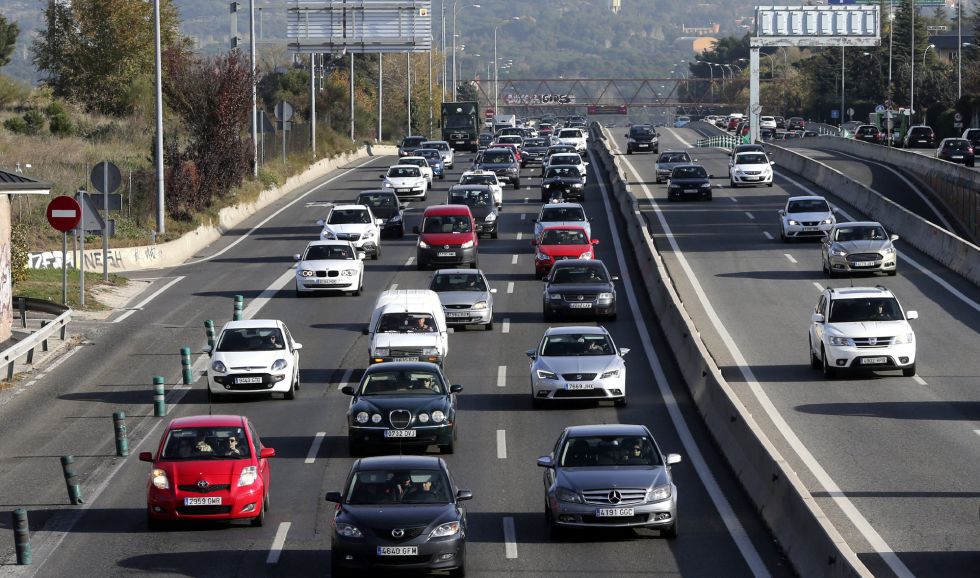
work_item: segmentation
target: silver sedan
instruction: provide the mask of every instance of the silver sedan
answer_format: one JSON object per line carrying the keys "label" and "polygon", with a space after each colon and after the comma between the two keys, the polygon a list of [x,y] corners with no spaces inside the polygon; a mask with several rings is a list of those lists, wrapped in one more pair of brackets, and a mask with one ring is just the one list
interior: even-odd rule
{"label": "silver sedan", "polygon": [[440,269],[433,274],[429,288],[437,293],[442,304],[448,325],[460,325],[481,324],[487,332],[493,329],[493,296],[497,290],[489,287],[485,276],[481,270],[467,269]]}
{"label": "silver sedan", "polygon": [[626,368],[623,358],[630,349],[617,349],[608,331],[604,327],[586,326],[549,327],[537,348],[526,352],[530,360],[530,374],[532,405],[540,408],[547,400],[578,399],[603,400],[614,401],[617,406],[626,406]]}
{"label": "silver sedan", "polygon": [[890,276],[897,275],[897,251],[892,242],[898,240],[898,235],[888,235],[880,223],[867,221],[840,223],[834,226],[823,240],[821,251],[822,269],[829,278],[839,274],[865,272],[883,272]]}

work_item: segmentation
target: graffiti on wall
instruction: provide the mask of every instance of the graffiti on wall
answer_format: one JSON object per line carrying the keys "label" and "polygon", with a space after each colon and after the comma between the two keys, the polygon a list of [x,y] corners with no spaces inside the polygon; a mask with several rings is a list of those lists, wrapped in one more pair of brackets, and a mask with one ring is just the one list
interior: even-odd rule
{"label": "graffiti on wall", "polygon": [[[135,247],[109,250],[105,258],[111,269],[124,270],[136,268],[142,264],[154,261],[162,257],[163,251],[154,246]],[[58,251],[46,251],[35,253],[29,253],[29,267],[33,269],[62,268],[62,253]],[[103,255],[101,250],[94,250],[84,252],[84,264],[87,269],[97,270],[103,266]],[[68,251],[67,256],[67,263],[69,267],[75,267],[75,253]]]}
{"label": "graffiti on wall", "polygon": [[[0,240],[0,328],[9,328],[12,323],[12,294],[11,261],[11,245],[8,238]],[[6,337],[5,332],[0,332],[0,342]]]}

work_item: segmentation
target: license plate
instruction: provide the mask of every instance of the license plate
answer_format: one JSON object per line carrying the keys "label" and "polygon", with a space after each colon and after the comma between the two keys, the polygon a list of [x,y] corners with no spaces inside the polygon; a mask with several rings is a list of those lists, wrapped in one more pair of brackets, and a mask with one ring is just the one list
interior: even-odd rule
{"label": "license plate", "polygon": [[684,193],[696,193],[699,191],[696,189],[684,189]]}
{"label": "license plate", "polygon": [[418,555],[418,550],[417,546],[377,546],[377,556],[414,556]]}
{"label": "license plate", "polygon": [[887,363],[887,357],[868,357],[861,359],[861,364],[869,364],[876,365],[883,364]]}
{"label": "license plate", "polygon": [[235,379],[235,384],[258,384],[262,383],[262,377],[239,377]]}
{"label": "license plate", "polygon": [[591,308],[593,304],[591,303],[570,303],[569,306],[571,308],[580,309]]}
{"label": "license plate", "polygon": [[450,251],[448,252],[438,252],[437,255],[439,257],[453,257],[456,255],[454,251]]}
{"label": "license plate", "polygon": [[957,160],[961,160],[965,157],[961,156],[952,156],[952,159]]}
{"label": "license plate", "polygon": [[222,497],[186,497],[184,500],[184,506],[205,506],[222,505]]}
{"label": "license plate", "polygon": [[870,267],[875,265],[876,263],[873,261],[862,261],[858,262],[855,262],[853,266],[858,267]]}
{"label": "license plate", "polygon": [[592,385],[588,383],[567,383],[566,386],[566,390],[588,390],[593,389]]}
{"label": "license plate", "polygon": [[467,312],[448,312],[450,313],[446,313],[446,317],[453,318],[458,318],[469,317],[469,313]]}
{"label": "license plate", "polygon": [[647,148],[650,146],[647,144],[638,144],[637,146],[640,148]]}
{"label": "license plate", "polygon": [[420,359],[417,357],[395,357],[392,361],[413,362],[417,361]]}
{"label": "license plate", "polygon": [[634,516],[634,508],[600,508],[596,510],[596,517],[627,517]]}
{"label": "license plate", "polygon": [[412,438],[416,437],[416,431],[411,429],[407,429],[403,430],[385,430],[384,435],[385,438]]}
{"label": "license plate", "polygon": [[339,279],[319,279],[317,280],[319,284],[328,285],[337,284],[341,282],[341,280]]}
{"label": "license plate", "polygon": [[812,226],[805,226],[807,227],[803,227],[803,231],[808,231],[806,232],[813,231],[817,231],[818,229],[818,227]]}

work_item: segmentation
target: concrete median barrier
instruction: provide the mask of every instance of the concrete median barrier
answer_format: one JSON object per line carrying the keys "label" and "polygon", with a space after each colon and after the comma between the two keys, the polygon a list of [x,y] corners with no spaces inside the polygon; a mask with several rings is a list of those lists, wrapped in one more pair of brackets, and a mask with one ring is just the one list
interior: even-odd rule
{"label": "concrete median barrier", "polygon": [[700,413],[733,470],[799,575],[835,578],[872,576],[827,518],[796,474],[785,461],[734,393],[711,356],[676,290],[650,235],[636,199],[622,176],[625,172],[603,142],[597,138],[594,150],[608,173],[614,202],[625,220],[627,234],[636,254],[640,273],[649,300]]}

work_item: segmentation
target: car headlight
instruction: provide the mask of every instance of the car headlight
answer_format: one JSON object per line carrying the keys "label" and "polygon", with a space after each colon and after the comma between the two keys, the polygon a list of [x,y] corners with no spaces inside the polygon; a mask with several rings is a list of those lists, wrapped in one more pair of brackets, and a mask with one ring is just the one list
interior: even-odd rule
{"label": "car headlight", "polygon": [[464,249],[472,248],[474,245],[474,241],[470,240],[465,242],[461,245],[461,248]]}
{"label": "car headlight", "polygon": [[903,335],[896,335],[894,343],[897,344],[909,344],[914,343],[914,335],[913,331]]}
{"label": "car headlight", "polygon": [[368,230],[362,234],[362,238],[365,239],[369,239],[373,237],[374,237],[375,232],[372,228],[371,230]]}
{"label": "car headlight", "polygon": [[227,373],[227,368],[223,362],[219,360],[214,360],[211,365],[211,369],[215,372],[220,373]]}
{"label": "car headlight", "polygon": [[485,221],[488,222],[493,222],[496,220],[497,216],[495,213],[491,212],[485,217]]}
{"label": "car headlight", "polygon": [[547,184],[543,184],[542,187],[544,189],[548,189],[551,187],[551,183],[545,183]]}
{"label": "car headlight", "polygon": [[313,277],[315,274],[315,272],[311,270],[305,270],[305,269],[298,272],[301,277]]}
{"label": "car headlight", "polygon": [[428,423],[428,422],[430,418],[428,414],[424,413],[419,413],[417,416],[418,421],[423,424]]}
{"label": "car headlight", "polygon": [[429,245],[425,242],[423,240],[419,239],[418,246],[419,248],[424,249],[428,249],[429,247]]}
{"label": "car headlight", "polygon": [[472,309],[475,310],[483,310],[487,309],[488,303],[485,301],[480,301],[473,304]]}
{"label": "car headlight", "polygon": [[895,254],[896,250],[893,245],[889,245],[889,246],[884,247],[879,251],[884,255],[890,255]]}
{"label": "car headlight", "polygon": [[583,184],[579,183],[573,183],[571,186],[572,188],[579,189],[583,188]]}
{"label": "car headlight", "polygon": [[335,234],[331,231],[327,230],[323,230],[321,233],[321,238],[331,240],[335,238]]}
{"label": "car headlight", "polygon": [[170,488],[169,481],[165,470],[161,469],[152,469],[150,476],[150,481],[155,488],[162,490],[166,490]]}
{"label": "car headlight", "polygon": [[710,188],[711,186],[711,185],[708,181],[707,183],[703,183],[699,186],[702,188]]}
{"label": "car headlight", "polygon": [[854,340],[850,338],[843,336],[830,336],[829,341],[832,346],[845,346],[854,347]]}
{"label": "car headlight", "polygon": [[272,363],[271,370],[274,371],[281,371],[287,369],[287,363],[286,359],[278,359]]}
{"label": "car headlight", "polygon": [[665,500],[671,497],[671,487],[668,485],[656,487],[649,491],[648,497],[648,501],[660,501]]}
{"label": "car headlight", "polygon": [[427,347],[421,349],[421,354],[425,356],[435,356],[439,355],[439,350],[434,347]]}
{"label": "car headlight", "polygon": [[435,538],[453,536],[460,532],[460,522],[452,522],[446,523],[437,527],[431,532],[430,537]]}
{"label": "car headlight", "polygon": [[510,167],[506,169],[506,172],[509,174],[517,174],[519,169],[515,167]]}
{"label": "car headlight", "polygon": [[560,501],[574,503],[584,503],[583,499],[578,493],[566,488],[558,487],[555,492],[556,498]]}
{"label": "car headlight", "polygon": [[540,369],[536,371],[538,379],[557,380],[557,375],[553,372]]}
{"label": "car headlight", "polygon": [[577,258],[582,259],[591,259],[592,257],[592,251],[588,251],[583,253]]}
{"label": "car headlight", "polygon": [[786,223],[790,226],[798,226],[800,223],[797,221],[793,219],[789,219]]}
{"label": "car headlight", "polygon": [[394,184],[391,182],[387,180],[386,180],[382,182],[382,188],[395,188]]}
{"label": "car headlight", "polygon": [[562,299],[562,294],[558,293],[551,293],[549,294],[548,295],[548,299],[557,301]]}
{"label": "car headlight", "polygon": [[376,356],[381,357],[385,357],[389,356],[390,352],[389,348],[376,348],[374,354]]}
{"label": "car headlight", "polygon": [[359,272],[355,269],[347,269],[341,271],[341,275],[346,276],[353,276],[357,274]]}
{"label": "car headlight", "polygon": [[539,251],[535,253],[535,259],[539,261],[549,261],[551,260],[550,256],[547,255]]}
{"label": "car headlight", "polygon": [[243,468],[239,477],[237,486],[242,487],[249,486],[255,483],[258,477],[257,468],[256,466],[248,466]]}
{"label": "car headlight", "polygon": [[431,413],[431,418],[434,423],[441,423],[445,421],[446,417],[444,413],[440,410],[436,410]]}
{"label": "car headlight", "polygon": [[389,222],[394,223],[403,221],[402,220],[402,215],[400,214],[394,214],[389,220]]}
{"label": "car headlight", "polygon": [[606,301],[611,300],[614,298],[614,294],[611,292],[603,292],[598,294],[597,299],[601,301]]}
{"label": "car headlight", "polygon": [[822,219],[821,224],[827,225],[831,225],[834,224],[835,220],[833,217]]}
{"label": "car headlight", "polygon": [[617,377],[621,374],[619,369],[614,369],[616,370],[605,371],[607,372],[602,373],[600,379],[604,379],[608,378]]}
{"label": "car headlight", "polygon": [[355,417],[356,422],[362,424],[366,424],[369,420],[369,415],[366,411],[362,411],[357,413]]}
{"label": "car headlight", "polygon": [[336,531],[338,535],[349,538],[362,538],[363,534],[357,527],[350,524],[338,522],[336,525]]}
{"label": "car headlight", "polygon": [[839,245],[832,245],[830,249],[831,255],[835,256],[844,257],[848,254],[847,250]]}

